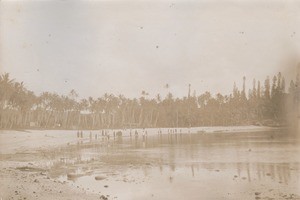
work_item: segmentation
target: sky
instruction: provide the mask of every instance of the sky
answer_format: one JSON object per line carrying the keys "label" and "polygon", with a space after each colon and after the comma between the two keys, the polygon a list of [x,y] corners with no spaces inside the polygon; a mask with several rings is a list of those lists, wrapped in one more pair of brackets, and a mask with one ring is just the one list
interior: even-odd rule
{"label": "sky", "polygon": [[[168,1],[164,0],[142,1],[125,0],[121,1],[79,1],[75,0],[53,1],[15,1],[1,0],[0,5],[0,73],[7,72],[18,81],[23,81],[26,87],[38,94],[44,91],[56,92],[60,94],[68,94],[73,88],[82,97],[100,97],[105,93],[122,94],[129,98],[140,97],[143,90],[154,96],[159,93],[163,96],[170,92],[177,97],[187,96],[189,83],[197,95],[209,90],[214,94],[219,93],[226,94],[231,93],[234,81],[241,89],[243,76],[247,77],[247,88],[252,87],[253,78],[263,81],[267,76],[272,76],[281,71],[288,81],[295,76],[295,68],[300,59],[300,1],[259,1],[255,0],[235,1],[192,1],[186,0]],[[170,85],[169,89],[164,88],[166,84]]]}

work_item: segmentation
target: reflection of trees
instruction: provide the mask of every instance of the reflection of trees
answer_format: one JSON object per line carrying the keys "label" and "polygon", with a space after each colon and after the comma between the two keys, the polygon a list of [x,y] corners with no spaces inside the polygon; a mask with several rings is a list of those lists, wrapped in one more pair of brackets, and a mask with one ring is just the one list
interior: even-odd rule
{"label": "reflection of trees", "polygon": [[[237,164],[231,163],[200,163],[196,164],[194,163],[189,165],[192,172],[192,176],[195,176],[195,172],[194,170],[195,166],[212,171],[215,169],[220,169],[221,172],[229,169],[235,169],[237,174],[233,174],[233,177],[237,175],[236,179],[247,179],[249,182],[254,181],[273,181],[284,184],[289,184],[290,182],[299,180],[299,175],[296,170],[293,174],[293,168],[296,169],[295,164],[267,163],[235,163]],[[298,169],[299,167],[298,163],[297,165]]]}
{"label": "reflection of trees", "polygon": [[[236,175],[240,178],[247,179],[249,182],[258,180],[259,181],[267,180],[285,183],[289,183],[293,177],[296,181],[300,176],[292,177],[292,173],[291,169],[295,168],[295,169],[299,168],[299,164],[279,163],[266,163],[259,161],[248,161],[248,157],[252,152],[247,151],[251,146],[246,146],[246,148],[234,145],[245,140],[249,135],[245,136],[229,135],[225,137],[218,134],[214,135],[192,134],[186,134],[174,133],[172,134],[159,134],[155,136],[150,136],[143,142],[146,142],[146,148],[151,149],[157,149],[156,155],[168,165],[171,170],[175,170],[176,167],[183,164],[191,169],[191,175],[196,176],[197,172],[194,168],[200,168],[210,170],[208,171],[234,169]],[[234,155],[227,155],[227,152],[223,150],[222,144],[226,150],[228,147],[229,142],[233,151],[238,153]],[[142,148],[141,143],[144,141],[140,138],[140,139],[134,141],[136,142],[135,148]],[[221,163],[219,159],[223,156],[229,156],[229,159],[233,159],[233,162],[228,162],[227,158],[221,160],[225,160]],[[260,139],[267,139],[261,134]],[[163,165],[160,165],[160,169],[162,170]],[[264,156],[268,156],[267,152]],[[219,150],[215,152],[216,148]]]}
{"label": "reflection of trees", "polygon": [[[59,148],[54,151],[46,152],[47,160],[55,160],[52,168],[59,169],[57,173],[64,173],[65,166],[73,170],[77,166],[85,166],[91,169],[99,169],[104,163],[109,164],[144,164],[150,160],[155,160],[154,164],[163,172],[164,168],[170,171],[174,171],[177,167],[184,167],[188,169],[189,176],[193,177],[197,177],[199,170],[207,169],[209,173],[216,173],[217,169],[219,173],[232,174],[232,179],[237,174],[237,179],[246,180],[250,182],[257,181],[272,181],[284,184],[288,184],[300,178],[298,174],[293,169],[299,169],[299,163],[271,163],[256,161],[252,162],[243,158],[248,156],[247,151],[240,155],[232,155],[234,161],[222,160],[215,159],[213,154],[213,149],[221,149],[218,153],[223,152],[220,156],[226,156],[227,152],[223,150],[220,140],[227,144],[234,139],[227,135],[228,140],[216,135],[186,134],[177,133],[178,140],[175,146],[174,143],[177,134],[172,134],[173,140],[173,144],[170,140],[171,135],[165,134],[145,137],[145,140],[141,136],[137,138],[133,137],[119,141],[111,139],[111,141],[106,141],[99,143],[96,141],[84,143],[80,143],[77,145],[71,145],[65,148]],[[145,149],[143,149],[143,141],[145,144]],[[234,149],[235,152],[241,149]],[[268,158],[268,153],[264,154]],[[129,147],[125,144],[131,144]],[[140,152],[142,149],[142,158]]]}
{"label": "reflection of trees", "polygon": [[192,163],[191,168],[193,178],[195,176],[194,169],[194,165]]}

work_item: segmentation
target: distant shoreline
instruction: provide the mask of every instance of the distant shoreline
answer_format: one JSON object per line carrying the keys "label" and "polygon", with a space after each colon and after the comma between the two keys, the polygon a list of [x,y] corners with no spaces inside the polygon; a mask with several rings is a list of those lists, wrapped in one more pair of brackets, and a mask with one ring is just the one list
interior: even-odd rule
{"label": "distant shoreline", "polygon": [[[155,129],[168,130],[176,130],[174,129],[181,130],[179,129],[185,130],[198,131],[203,131],[209,133],[214,132],[212,133],[223,132],[235,132],[242,131],[240,132],[249,131],[259,131],[276,130],[287,129],[290,127],[286,126],[267,126],[247,125],[243,125],[239,126],[212,126],[192,127],[166,127],[146,128],[131,128],[131,130],[151,130]],[[0,131],[15,131],[22,132],[39,131],[49,131],[53,130],[54,131],[79,131],[77,130],[84,131],[89,131],[110,130],[130,130],[130,128],[113,128],[93,129],[64,129],[52,128],[54,129],[48,128],[30,128],[26,129],[0,129]]]}

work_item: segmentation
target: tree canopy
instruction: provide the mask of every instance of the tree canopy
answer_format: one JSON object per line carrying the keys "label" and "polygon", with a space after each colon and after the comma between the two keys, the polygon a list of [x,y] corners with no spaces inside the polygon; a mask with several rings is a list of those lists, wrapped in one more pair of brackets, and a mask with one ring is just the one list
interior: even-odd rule
{"label": "tree canopy", "polygon": [[[280,72],[271,79],[268,76],[264,81],[264,86],[261,86],[261,82],[253,79],[253,84],[246,93],[246,77],[242,77],[243,83],[241,91],[234,82],[232,93],[227,95],[218,94],[213,95],[208,91],[196,97],[196,91],[191,96],[191,85],[189,84],[187,97],[175,98],[170,91],[164,99],[159,93],[154,98],[150,98],[148,92],[143,90],[139,99],[134,98],[132,99],[127,98],[122,95],[106,94],[98,98],[90,98],[79,99],[79,95],[75,90],[71,90],[68,95],[59,95],[55,93],[47,92],[37,95],[25,87],[23,83],[10,78],[9,74],[5,73],[0,76],[0,129],[23,128],[34,127],[38,128],[85,129],[115,128],[146,127],[178,127],[201,126],[219,126],[242,125],[256,124],[257,125],[285,125],[288,121],[288,117],[294,113],[295,108],[299,107],[300,92],[299,88],[300,84],[299,74],[297,74],[296,79],[291,81],[288,90],[286,91],[285,79]],[[171,86],[167,83],[164,87],[167,89]]]}

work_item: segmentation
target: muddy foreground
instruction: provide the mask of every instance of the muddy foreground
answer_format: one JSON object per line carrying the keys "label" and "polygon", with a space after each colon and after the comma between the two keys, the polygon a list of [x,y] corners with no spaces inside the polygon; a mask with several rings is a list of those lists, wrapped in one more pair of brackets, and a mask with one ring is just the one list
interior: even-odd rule
{"label": "muddy foreground", "polygon": [[[62,141],[61,136],[51,132],[35,133],[14,132],[6,145],[10,151],[1,151],[0,172],[0,199],[144,199],[277,199],[300,199],[300,157],[299,142],[294,139],[285,137],[284,131],[270,131],[272,132],[226,133],[214,133],[168,134],[157,135],[148,133],[148,136],[113,138],[90,138],[88,133],[82,140],[66,133],[67,140]],[[20,138],[26,139],[30,138],[37,143],[44,138],[50,138],[55,144],[44,144],[28,147]],[[6,132],[1,134],[1,140],[8,137]],[[55,143],[56,138],[60,142]]]}
{"label": "muddy foreground", "polygon": [[[21,164],[19,163],[11,163],[6,165],[2,163],[5,167],[0,171],[1,197],[3,199],[42,199],[46,200],[55,199],[79,199],[77,200],[85,199],[89,200],[96,199],[106,199],[106,197],[99,194],[86,193],[86,191],[79,188],[75,188],[71,187],[64,182],[57,181],[48,177],[46,172],[38,172],[40,171],[33,172],[21,171],[16,169],[16,166]],[[25,165],[21,165],[24,167]]]}

